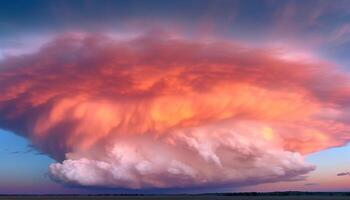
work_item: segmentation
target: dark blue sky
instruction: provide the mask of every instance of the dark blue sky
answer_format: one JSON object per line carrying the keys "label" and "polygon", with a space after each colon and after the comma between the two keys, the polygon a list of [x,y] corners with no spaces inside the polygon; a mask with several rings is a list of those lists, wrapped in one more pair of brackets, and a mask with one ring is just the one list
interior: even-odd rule
{"label": "dark blue sky", "polygon": [[331,57],[340,62],[348,64],[346,53],[349,49],[347,25],[350,19],[349,8],[347,1],[320,1],[312,0],[301,3],[297,1],[257,1],[253,0],[245,1],[201,1],[197,0],[185,1],[158,1],[154,0],[146,1],[111,1],[107,0],[99,1],[78,1],[63,1],[17,0],[12,1],[0,0],[0,42],[2,49],[20,45],[25,37],[49,34],[55,34],[72,31],[87,31],[91,32],[112,31],[125,31],[158,27],[169,29],[180,29],[189,34],[202,34],[207,33],[247,40],[251,42],[283,42],[287,40],[296,45],[301,45],[318,49],[320,54]]}

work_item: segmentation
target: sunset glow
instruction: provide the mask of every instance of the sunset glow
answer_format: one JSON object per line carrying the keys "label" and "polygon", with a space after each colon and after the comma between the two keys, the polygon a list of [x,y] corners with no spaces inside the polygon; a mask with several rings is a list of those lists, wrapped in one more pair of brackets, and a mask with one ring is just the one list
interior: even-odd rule
{"label": "sunset glow", "polygon": [[[321,46],[320,41],[315,42],[301,37],[299,42],[291,42],[297,39],[289,34],[278,38],[286,47],[291,43],[290,48],[276,47],[270,37],[252,39],[238,35],[229,37],[219,31],[210,31],[210,23],[190,30],[180,18],[175,22],[157,22],[147,27],[145,21],[134,23],[126,14],[124,22],[131,22],[122,29],[91,31],[84,27],[66,28],[54,33],[38,33],[47,36],[33,41],[32,48],[16,48],[5,50],[0,61],[0,128],[24,137],[35,150],[54,160],[48,167],[48,176],[51,181],[65,186],[134,189],[138,190],[157,189],[167,191],[173,189],[217,189],[228,188],[259,191],[264,187],[269,191],[282,189],[289,190],[290,184],[309,180],[307,176],[314,173],[310,180],[318,183],[303,183],[310,186],[322,183],[332,190],[347,190],[350,177],[339,177],[334,171],[334,177],[325,183],[321,175],[317,175],[318,164],[309,162],[308,158],[320,152],[337,147],[345,147],[350,140],[349,127],[350,78],[346,63],[316,51],[316,46]],[[348,28],[342,27],[329,40],[343,41],[348,35]],[[279,33],[291,19],[287,18],[274,20],[274,33]],[[302,2],[295,4],[286,4],[295,12],[304,13]],[[302,34],[302,27],[294,23],[298,28],[289,27],[297,34]],[[283,11],[284,14],[294,16],[292,11]],[[319,18],[310,16],[309,23]],[[29,42],[32,38],[28,36],[24,39]],[[349,169],[349,163],[343,163],[345,167]],[[296,189],[305,190],[304,185]],[[310,44],[300,44],[309,40]],[[245,2],[235,1],[237,5]]]}

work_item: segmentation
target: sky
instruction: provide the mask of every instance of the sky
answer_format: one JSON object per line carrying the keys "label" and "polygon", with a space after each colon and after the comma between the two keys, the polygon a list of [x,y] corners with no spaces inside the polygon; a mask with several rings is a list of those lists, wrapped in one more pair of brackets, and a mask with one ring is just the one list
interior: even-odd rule
{"label": "sky", "polygon": [[0,0],[0,194],[95,193],[173,193],[275,191],[350,191],[350,130],[348,113],[350,98],[350,5],[346,0],[322,1],[315,0],[303,1],[252,0],[210,1],[197,0],[175,1],[162,0],[132,1],[88,0],[84,1]]}

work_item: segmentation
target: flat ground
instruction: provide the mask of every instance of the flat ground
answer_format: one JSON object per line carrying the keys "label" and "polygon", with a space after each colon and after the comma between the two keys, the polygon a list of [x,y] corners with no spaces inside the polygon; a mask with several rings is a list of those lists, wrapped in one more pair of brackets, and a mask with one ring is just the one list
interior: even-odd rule
{"label": "flat ground", "polygon": [[350,196],[313,196],[309,195],[303,196],[216,196],[210,195],[212,196],[0,196],[0,200],[32,200],[36,199],[59,200],[67,199],[82,200],[100,200],[98,199],[105,200],[134,200],[132,199],[141,200],[350,200]]}

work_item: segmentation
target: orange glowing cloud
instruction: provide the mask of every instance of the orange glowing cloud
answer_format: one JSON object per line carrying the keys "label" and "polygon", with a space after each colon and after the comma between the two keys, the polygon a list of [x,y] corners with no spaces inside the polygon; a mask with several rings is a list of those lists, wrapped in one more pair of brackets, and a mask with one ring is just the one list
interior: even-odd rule
{"label": "orange glowing cloud", "polygon": [[349,127],[345,120],[350,91],[348,77],[321,61],[283,59],[276,51],[269,49],[251,49],[233,42],[192,40],[169,34],[153,34],[122,40],[99,35],[64,35],[47,44],[36,53],[5,58],[0,64],[0,125],[30,139],[37,148],[58,161],[50,166],[50,173],[53,179],[65,183],[92,186],[138,188],[155,188],[247,185],[284,180],[297,179],[315,168],[303,161],[303,155],[331,147],[343,145],[350,140]]}

